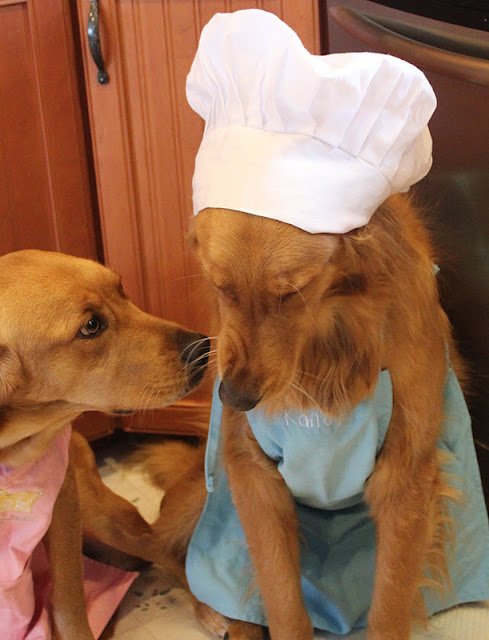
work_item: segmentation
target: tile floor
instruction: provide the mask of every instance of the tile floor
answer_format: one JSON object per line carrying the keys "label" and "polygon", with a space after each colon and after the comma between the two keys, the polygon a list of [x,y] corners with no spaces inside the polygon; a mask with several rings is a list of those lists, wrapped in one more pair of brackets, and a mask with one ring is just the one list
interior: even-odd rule
{"label": "tile floor", "polygon": [[[104,635],[104,640],[168,640],[215,640],[215,637],[203,630],[195,620],[188,595],[163,571],[154,566],[142,571],[131,587]],[[114,436],[96,448],[97,459],[103,480],[114,491],[133,503],[148,521],[154,520],[157,515],[162,492],[153,487],[140,469],[131,469],[124,461],[125,455],[138,439]],[[437,615],[432,619],[428,629],[414,632],[411,640],[489,640],[489,602],[481,604],[460,607]],[[314,640],[365,640],[365,631],[359,631],[343,637],[325,633],[317,633]]]}

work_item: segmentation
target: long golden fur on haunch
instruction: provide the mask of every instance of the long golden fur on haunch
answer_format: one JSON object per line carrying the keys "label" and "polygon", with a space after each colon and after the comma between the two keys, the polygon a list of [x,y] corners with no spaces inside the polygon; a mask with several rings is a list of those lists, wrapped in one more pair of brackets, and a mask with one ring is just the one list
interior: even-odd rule
{"label": "long golden fur on haunch", "polygon": [[[384,444],[366,488],[366,496],[377,530],[377,557],[373,600],[369,619],[368,640],[407,640],[421,599],[419,593],[428,564],[433,578],[445,578],[445,551],[448,534],[446,500],[457,497],[442,472],[437,444],[443,417],[443,392],[449,360],[460,380],[464,378],[463,368],[453,343],[449,322],[441,307],[434,269],[435,259],[425,227],[408,197],[399,195],[389,198],[364,228],[342,235],[310,234],[289,225],[246,213],[208,208],[196,216],[194,238],[197,254],[217,293],[221,321],[218,343],[218,367],[221,380],[223,455],[233,497],[249,545],[258,584],[265,603],[272,640],[310,640],[313,631],[301,595],[297,518],[293,501],[274,463],[265,456],[252,434],[244,412],[258,404],[271,414],[287,408],[317,408],[334,418],[345,414],[374,391],[380,369],[389,369],[393,387],[393,412]],[[201,450],[190,453],[194,477],[190,490],[182,477],[168,489],[158,526],[163,539],[166,534],[165,523],[171,521],[174,539],[180,514],[187,513],[186,522],[192,527],[191,508],[201,508],[204,495]],[[237,622],[228,627],[229,638],[263,638],[261,628]],[[182,521],[182,541],[190,536]],[[200,468],[201,486],[195,479],[196,468]]]}

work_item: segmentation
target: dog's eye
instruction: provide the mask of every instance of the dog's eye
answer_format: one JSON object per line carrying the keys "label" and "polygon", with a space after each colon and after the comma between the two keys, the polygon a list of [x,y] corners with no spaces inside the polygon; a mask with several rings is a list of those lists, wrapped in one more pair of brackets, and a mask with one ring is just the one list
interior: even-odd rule
{"label": "dog's eye", "polygon": [[106,327],[105,321],[101,318],[95,315],[93,315],[80,329],[78,335],[81,338],[92,338],[96,336],[102,332]]}

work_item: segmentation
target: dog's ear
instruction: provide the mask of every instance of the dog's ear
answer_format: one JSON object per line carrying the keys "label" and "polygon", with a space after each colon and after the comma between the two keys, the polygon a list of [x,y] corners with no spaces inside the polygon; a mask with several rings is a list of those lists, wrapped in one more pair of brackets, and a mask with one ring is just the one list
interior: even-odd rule
{"label": "dog's ear", "polygon": [[22,366],[20,360],[13,350],[5,345],[0,343],[0,406],[7,404],[10,396],[21,384],[23,379]]}

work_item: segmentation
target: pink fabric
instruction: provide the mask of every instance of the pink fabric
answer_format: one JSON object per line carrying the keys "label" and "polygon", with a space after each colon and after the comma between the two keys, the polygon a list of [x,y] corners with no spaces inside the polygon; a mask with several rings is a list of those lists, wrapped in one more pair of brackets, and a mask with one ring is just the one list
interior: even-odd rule
{"label": "pink fabric", "polygon": [[[0,464],[0,637],[4,640],[50,640],[52,636],[50,627],[48,608],[50,584],[47,557],[42,543],[42,539],[50,524],[55,501],[61,488],[68,464],[68,451],[72,427],[67,427],[55,438],[46,454],[33,464],[17,469]],[[120,571],[84,557],[84,581],[90,627],[96,638],[100,635],[137,573]]]}

